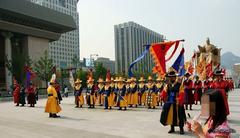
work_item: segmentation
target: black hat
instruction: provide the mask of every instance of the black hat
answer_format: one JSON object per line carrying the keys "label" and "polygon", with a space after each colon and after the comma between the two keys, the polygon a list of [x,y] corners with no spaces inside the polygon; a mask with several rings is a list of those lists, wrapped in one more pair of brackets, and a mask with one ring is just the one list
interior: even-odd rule
{"label": "black hat", "polygon": [[166,74],[166,77],[176,77],[177,75],[174,71],[170,71],[170,72]]}
{"label": "black hat", "polygon": [[190,73],[186,73],[185,76],[188,77],[192,75]]}
{"label": "black hat", "polygon": [[218,70],[214,72],[214,76],[223,76],[222,70]]}

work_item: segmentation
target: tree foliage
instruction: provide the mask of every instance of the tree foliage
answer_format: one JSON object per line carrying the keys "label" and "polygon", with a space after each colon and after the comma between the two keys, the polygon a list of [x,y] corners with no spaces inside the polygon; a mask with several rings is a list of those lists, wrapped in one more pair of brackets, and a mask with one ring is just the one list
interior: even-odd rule
{"label": "tree foliage", "polygon": [[50,59],[47,51],[48,50],[44,51],[44,55],[42,57],[41,56],[39,60],[34,63],[34,70],[39,78],[43,81],[45,81],[46,85],[47,88],[47,84],[52,75],[54,67],[55,67],[53,63],[52,59]]}
{"label": "tree foliage", "polygon": [[83,87],[84,87],[88,86],[86,85],[87,77],[87,72],[82,70],[83,69],[80,69],[76,71],[76,78],[78,78],[83,81],[82,82]]}
{"label": "tree foliage", "polygon": [[101,77],[104,79],[106,79],[107,70],[103,65],[102,63],[96,63],[95,66],[95,70],[94,77],[96,80]]}

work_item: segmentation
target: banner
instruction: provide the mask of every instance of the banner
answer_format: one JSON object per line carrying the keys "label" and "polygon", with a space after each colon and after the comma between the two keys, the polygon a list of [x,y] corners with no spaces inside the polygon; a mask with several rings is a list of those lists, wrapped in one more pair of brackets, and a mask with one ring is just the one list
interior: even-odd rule
{"label": "banner", "polygon": [[133,75],[132,70],[131,70],[134,65],[142,59],[143,59],[148,52],[151,45],[145,45],[145,50],[136,60],[131,63],[129,68],[128,71],[128,75],[129,77],[133,77]]}
{"label": "banner", "polygon": [[183,47],[179,55],[173,64],[172,67],[176,73],[178,73],[179,76],[184,76],[185,72],[184,63],[184,56],[185,50]]}

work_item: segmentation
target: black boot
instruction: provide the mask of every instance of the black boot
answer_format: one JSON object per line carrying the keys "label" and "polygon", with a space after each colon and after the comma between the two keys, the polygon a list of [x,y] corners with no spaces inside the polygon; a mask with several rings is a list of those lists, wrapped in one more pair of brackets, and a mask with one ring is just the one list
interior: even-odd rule
{"label": "black boot", "polygon": [[190,105],[190,110],[192,110],[192,105]]}
{"label": "black boot", "polygon": [[184,134],[184,130],[182,126],[180,128],[180,134],[183,135]]}
{"label": "black boot", "polygon": [[174,133],[175,131],[174,126],[171,126],[171,128],[168,133],[171,134],[169,133]]}
{"label": "black boot", "polygon": [[61,117],[56,114],[52,114],[52,117],[54,118],[58,118]]}
{"label": "black boot", "polygon": [[118,110],[122,110],[122,108],[120,106]]}
{"label": "black boot", "polygon": [[53,117],[51,112],[50,114],[49,112],[49,118]]}

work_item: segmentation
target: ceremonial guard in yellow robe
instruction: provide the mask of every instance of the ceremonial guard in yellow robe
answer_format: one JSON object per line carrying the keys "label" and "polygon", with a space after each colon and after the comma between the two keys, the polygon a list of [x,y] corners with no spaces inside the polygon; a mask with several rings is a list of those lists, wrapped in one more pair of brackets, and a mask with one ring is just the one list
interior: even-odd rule
{"label": "ceremonial guard in yellow robe", "polygon": [[55,83],[55,77],[53,74],[52,80],[51,78],[50,84],[47,89],[48,96],[45,108],[45,112],[48,113],[49,113],[49,117],[52,118],[54,118],[61,117],[56,114],[58,113],[61,111],[61,107],[59,106],[58,97],[57,93],[54,87]]}
{"label": "ceremonial guard in yellow robe", "polygon": [[135,78],[131,78],[130,89],[130,99],[129,103],[130,107],[134,107],[132,106],[137,107],[138,103],[138,94],[136,80]]}
{"label": "ceremonial guard in yellow robe", "polygon": [[161,93],[164,87],[164,79],[163,79],[160,77],[159,76],[156,80],[156,90],[157,94],[156,99],[157,97],[157,103],[159,107],[159,102],[162,107],[163,100],[160,95],[161,95]]}
{"label": "ceremonial guard in yellow robe", "polygon": [[131,95],[131,91],[130,87],[131,79],[127,79],[125,82],[126,92],[126,98],[128,106],[130,106]]}
{"label": "ceremonial guard in yellow robe", "polygon": [[[109,106],[113,107],[116,103],[115,97],[116,97],[115,91],[115,87],[114,78],[111,78],[111,83],[110,84],[111,90],[109,98],[110,102],[109,100]],[[111,100],[110,101],[110,99],[111,99]]]}
{"label": "ceremonial guard in yellow robe", "polygon": [[107,79],[106,78],[104,89],[103,96],[104,94],[104,104],[105,108],[103,109],[112,109],[113,104],[113,100],[112,97],[113,99],[112,95],[110,98],[110,94],[112,93],[111,85],[110,87],[111,80]]}
{"label": "ceremonial guard in yellow robe", "polygon": [[117,95],[117,104],[119,108],[118,110],[122,110],[124,108],[125,111],[127,108],[126,92],[126,88],[124,84],[124,79],[121,77],[120,76],[118,80]]}
{"label": "ceremonial guard in yellow robe", "polygon": [[101,106],[103,106],[104,102],[104,80],[101,78],[99,78],[98,83],[98,90],[97,94],[98,104]]}
{"label": "ceremonial guard in yellow robe", "polygon": [[83,90],[81,82],[83,82],[79,79],[78,78],[75,82],[74,92],[75,100],[76,108],[79,108],[80,107],[81,109],[84,104],[84,97],[82,91]]}
{"label": "ceremonial guard in yellow robe", "polygon": [[91,78],[89,78],[87,82],[87,86],[86,97],[87,103],[89,107],[90,108],[94,108],[95,104],[95,93],[94,84],[94,80]]}
{"label": "ceremonial guard in yellow robe", "polygon": [[143,105],[145,105],[146,97],[146,89],[145,80],[142,76],[139,80],[138,89],[138,101],[139,105],[145,104]]}
{"label": "ceremonial guard in yellow robe", "polygon": [[117,96],[118,90],[118,79],[120,78],[116,77],[115,76],[114,85],[114,96],[115,94],[114,99],[114,104],[115,102],[114,106],[117,107],[118,107],[117,99],[118,95]]}
{"label": "ceremonial guard in yellow robe", "polygon": [[148,108],[149,109],[153,108],[154,109],[155,109],[157,105],[156,96],[157,96],[156,91],[156,87],[151,76],[148,77],[148,82],[146,86],[147,86],[146,105]]}

